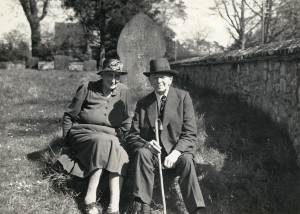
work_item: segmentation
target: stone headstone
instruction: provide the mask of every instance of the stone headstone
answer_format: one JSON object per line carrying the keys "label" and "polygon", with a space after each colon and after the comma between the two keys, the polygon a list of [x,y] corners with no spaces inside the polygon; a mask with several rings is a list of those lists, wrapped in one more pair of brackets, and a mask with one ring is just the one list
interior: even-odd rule
{"label": "stone headstone", "polygon": [[117,50],[119,56],[121,60],[124,65],[124,70],[128,72],[128,74],[123,76],[122,77],[121,81],[125,84],[131,89],[138,90],[138,91],[153,90],[146,76],[143,75],[143,72],[149,71],[149,61],[159,57],[163,57],[166,51],[166,47],[160,28],[146,15],[142,13],[139,13],[132,18],[125,26],[122,31],[119,38]]}
{"label": "stone headstone", "polygon": [[6,67],[7,70],[13,70],[14,68],[14,64],[11,62],[7,62]]}
{"label": "stone headstone", "polygon": [[57,70],[68,70],[69,66],[69,57],[64,55],[58,55],[54,56],[54,69]]}
{"label": "stone headstone", "polygon": [[54,62],[52,61],[42,61],[38,62],[38,69],[41,70],[53,70],[54,68]]}
{"label": "stone headstone", "polygon": [[0,62],[0,69],[6,69],[7,67],[7,62]]}
{"label": "stone headstone", "polygon": [[86,71],[96,71],[97,67],[97,63],[96,60],[87,60],[89,61],[84,61],[83,64],[83,70]]}
{"label": "stone headstone", "polygon": [[19,62],[6,62],[5,67],[5,69],[10,70],[21,70],[25,69],[25,62],[21,61],[17,61]]}
{"label": "stone headstone", "polygon": [[25,67],[29,69],[38,69],[38,64],[39,58],[35,57],[32,57],[28,59],[26,63]]}
{"label": "stone headstone", "polygon": [[83,63],[81,62],[72,62],[71,64],[70,62],[68,69],[71,71],[83,71]]}
{"label": "stone headstone", "polygon": [[18,62],[14,62],[14,70],[22,70],[26,68],[25,63],[26,62],[20,61]]}

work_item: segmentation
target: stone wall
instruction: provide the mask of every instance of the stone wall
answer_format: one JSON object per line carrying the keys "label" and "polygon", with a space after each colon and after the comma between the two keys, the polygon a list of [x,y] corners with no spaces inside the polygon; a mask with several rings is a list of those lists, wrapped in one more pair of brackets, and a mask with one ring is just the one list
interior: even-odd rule
{"label": "stone wall", "polygon": [[215,89],[221,93],[235,93],[242,99],[264,111],[270,114],[274,121],[285,124],[287,126],[290,136],[294,143],[294,147],[298,155],[298,164],[300,167],[300,39],[298,40],[291,40],[280,43],[275,43],[256,47],[241,51],[241,50],[226,52],[202,57],[198,57],[179,61],[171,64],[172,68],[178,70],[181,77],[198,85]]}

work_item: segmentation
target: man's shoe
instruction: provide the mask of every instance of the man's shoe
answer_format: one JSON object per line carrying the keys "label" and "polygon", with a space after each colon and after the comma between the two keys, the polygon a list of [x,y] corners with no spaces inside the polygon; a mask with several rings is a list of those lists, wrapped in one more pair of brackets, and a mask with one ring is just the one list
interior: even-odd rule
{"label": "man's shoe", "polygon": [[126,214],[137,214],[139,210],[140,211],[141,209],[141,203],[136,201],[133,201],[128,207],[125,213]]}
{"label": "man's shoe", "polygon": [[206,212],[205,213],[205,208],[203,207],[199,207],[201,208],[198,208],[191,213],[192,214],[205,214]]}
{"label": "man's shoe", "polygon": [[144,202],[141,206],[141,212],[139,213],[144,214],[150,214],[151,212],[150,205],[145,203]]}
{"label": "man's shoe", "polygon": [[124,213],[127,214],[150,214],[150,205],[145,203],[137,202],[139,201],[134,201],[128,208],[126,212]]}
{"label": "man's shoe", "polygon": [[98,210],[96,202],[92,202],[92,203],[84,205],[84,212],[85,214],[101,214],[102,212],[102,211],[101,209],[100,213],[99,212],[99,210]]}

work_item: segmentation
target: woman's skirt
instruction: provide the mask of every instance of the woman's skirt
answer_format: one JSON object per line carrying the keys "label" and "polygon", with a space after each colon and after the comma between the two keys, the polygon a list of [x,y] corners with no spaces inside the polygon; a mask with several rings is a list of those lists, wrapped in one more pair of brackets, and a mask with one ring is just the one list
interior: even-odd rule
{"label": "woman's skirt", "polygon": [[74,158],[70,158],[68,155],[64,155],[60,156],[58,160],[62,165],[65,170],[71,174],[83,178],[89,176],[91,172],[97,169],[104,169],[110,172],[116,173],[120,175],[126,175],[126,171],[129,160],[127,153],[124,148],[119,139],[116,135],[116,132],[114,128],[99,125],[83,124],[75,124],[70,130],[69,137],[69,141],[74,152]]}

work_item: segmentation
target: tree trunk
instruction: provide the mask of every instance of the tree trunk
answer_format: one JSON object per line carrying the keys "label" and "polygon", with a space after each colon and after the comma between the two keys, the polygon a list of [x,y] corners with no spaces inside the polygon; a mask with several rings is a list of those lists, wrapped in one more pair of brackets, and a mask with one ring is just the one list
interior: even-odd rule
{"label": "tree trunk", "polygon": [[240,38],[241,42],[240,40],[241,45],[240,49],[244,50],[245,48],[246,39],[245,30],[245,0],[242,0],[241,3],[241,16],[240,21],[241,19],[240,23],[241,27],[241,36]]}
{"label": "tree trunk", "polygon": [[41,39],[40,23],[36,22],[31,24],[31,33],[32,49],[32,57],[40,57],[40,53]]}
{"label": "tree trunk", "polygon": [[241,43],[240,48],[240,49],[244,50],[245,49],[246,39],[245,33],[243,33],[241,37],[241,40],[240,45]]}
{"label": "tree trunk", "polygon": [[[44,1],[36,0],[19,0],[27,19],[30,25],[31,31],[32,51],[32,57],[39,57],[40,55],[41,40],[40,21],[42,21],[46,15],[47,14],[48,4],[49,0],[42,0]],[[38,3],[43,3],[42,8],[42,12],[41,16],[38,16]]]}

